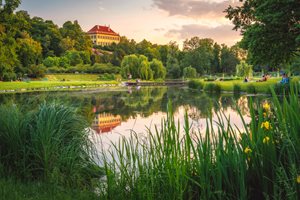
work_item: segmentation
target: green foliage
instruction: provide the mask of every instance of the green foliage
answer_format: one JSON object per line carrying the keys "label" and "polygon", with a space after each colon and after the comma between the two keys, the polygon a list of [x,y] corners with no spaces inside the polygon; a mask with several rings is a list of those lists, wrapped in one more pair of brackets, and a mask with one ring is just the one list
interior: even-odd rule
{"label": "green foliage", "polygon": [[289,62],[293,56],[299,52],[300,40],[299,32],[300,30],[299,22],[300,18],[299,12],[300,2],[297,0],[280,1],[268,0],[264,1],[256,0],[245,0],[242,4],[235,7],[229,6],[226,11],[227,12],[227,16],[234,24],[236,30],[240,29],[243,35],[242,46],[248,50],[251,63],[258,65],[269,65],[278,67],[281,64],[285,64]]}
{"label": "green foliage", "polygon": [[29,69],[28,70],[28,77],[33,78],[41,78],[45,76],[46,69],[45,66],[41,65],[31,65]]}
{"label": "green foliage", "polygon": [[188,83],[188,87],[194,89],[202,90],[204,87],[204,83],[200,81],[192,80],[191,79]]}
{"label": "green foliage", "polygon": [[121,73],[124,79],[131,75],[133,79],[139,78],[145,80],[149,80],[153,79],[153,71],[151,70],[149,62],[147,57],[143,56],[144,55],[138,56],[134,54],[133,55],[125,56],[121,64]]}
{"label": "green foliage", "polygon": [[247,84],[247,89],[246,90],[248,94],[256,94],[257,92],[256,88],[253,84],[249,84],[248,86]]}
{"label": "green foliage", "polygon": [[114,66],[110,64],[100,64],[96,63],[89,72],[90,73],[101,73],[116,74],[120,73],[121,70],[120,67]]}
{"label": "green foliage", "polygon": [[[169,103],[167,119],[163,120],[161,126],[152,131],[148,130],[146,138],[142,138],[137,134],[133,132],[130,138],[124,137],[117,144],[113,144],[109,152],[104,153],[103,158],[107,179],[100,193],[103,199],[229,199],[284,199],[288,197],[292,199],[299,199],[299,186],[297,182],[299,175],[299,155],[300,149],[299,132],[300,128],[299,119],[300,106],[297,89],[280,103],[276,95],[273,95],[273,103],[268,111],[250,100],[251,125],[246,124],[242,118],[243,128],[239,129],[230,124],[230,118],[223,113],[218,113],[216,124],[211,116],[207,121],[207,129],[203,132],[195,132],[189,128],[190,126],[187,113],[183,124],[178,124],[174,117],[171,103]],[[270,123],[269,129],[261,126],[266,121]]]}
{"label": "green foliage", "polygon": [[32,39],[28,34],[24,34],[23,38],[17,39],[18,48],[17,50],[18,58],[24,68],[28,68],[32,65],[34,65],[39,64],[42,57],[42,48],[40,43]]}
{"label": "green foliage", "polygon": [[212,93],[216,90],[215,89],[216,84],[212,83],[207,83],[206,85],[205,83],[204,90],[204,91]]}
{"label": "green foliage", "polygon": [[43,181],[69,186],[87,187],[91,183],[92,179],[101,176],[101,172],[92,159],[94,151],[93,146],[88,137],[87,128],[87,124],[83,118],[75,113],[74,109],[61,105],[44,103],[36,110],[30,113],[24,113],[14,105],[8,106],[3,104],[0,108],[0,124],[0,163],[2,164],[4,173],[8,176],[12,176],[28,180]]}
{"label": "green foliage", "polygon": [[153,78],[156,79],[165,79],[166,75],[166,68],[164,67],[162,62],[156,59],[153,59],[150,63],[150,67],[153,73]]}
{"label": "green foliage", "polygon": [[241,86],[238,84],[234,84],[233,87],[233,93],[236,94],[240,94],[242,90]]}
{"label": "green foliage", "polygon": [[183,69],[183,76],[186,78],[196,78],[197,77],[197,73],[196,69],[190,66]]}
{"label": "green foliage", "polygon": [[222,45],[221,53],[220,57],[221,61],[221,68],[223,73],[225,73],[234,74],[236,69],[236,65],[240,63],[238,56],[233,50],[232,48],[228,48],[226,45]]}
{"label": "green foliage", "polygon": [[101,74],[99,77],[99,81],[100,80],[104,81],[115,80],[115,75],[113,74],[104,73],[105,74]]}
{"label": "green foliage", "polygon": [[253,73],[253,66],[248,64],[244,61],[240,61],[242,62],[236,66],[236,75],[240,77],[252,77]]}
{"label": "green foliage", "polygon": [[48,58],[44,59],[43,64],[44,66],[49,67],[58,67],[59,65],[60,59],[57,57],[49,57],[51,56],[47,57]]}

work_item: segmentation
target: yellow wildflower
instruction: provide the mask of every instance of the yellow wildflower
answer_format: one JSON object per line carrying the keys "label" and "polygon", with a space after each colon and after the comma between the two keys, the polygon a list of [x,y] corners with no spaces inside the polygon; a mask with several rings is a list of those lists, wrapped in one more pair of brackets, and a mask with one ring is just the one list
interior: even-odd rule
{"label": "yellow wildflower", "polygon": [[263,115],[265,117],[267,117],[267,113],[264,112]]}
{"label": "yellow wildflower", "polygon": [[265,144],[268,144],[270,139],[267,135],[263,140],[264,145]]}
{"label": "yellow wildflower", "polygon": [[263,109],[267,112],[270,111],[270,104],[267,102],[266,101],[263,105]]}
{"label": "yellow wildflower", "polygon": [[247,155],[248,154],[252,152],[251,148],[247,147],[246,147],[244,151]]}
{"label": "yellow wildflower", "polygon": [[300,175],[298,175],[297,178],[297,183],[300,184]]}
{"label": "yellow wildflower", "polygon": [[266,121],[267,122],[263,122],[261,125],[261,128],[265,128],[266,130],[270,130],[272,128],[270,122]]}

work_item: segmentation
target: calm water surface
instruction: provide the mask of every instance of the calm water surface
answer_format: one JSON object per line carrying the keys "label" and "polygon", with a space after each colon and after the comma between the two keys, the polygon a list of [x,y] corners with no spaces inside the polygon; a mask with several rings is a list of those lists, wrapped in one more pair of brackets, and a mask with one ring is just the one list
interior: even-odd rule
{"label": "calm water surface", "polygon": [[[0,104],[12,103],[25,106],[27,110],[37,109],[37,105],[46,101],[50,102],[54,101],[63,104],[72,106],[89,121],[92,135],[97,137],[97,144],[98,148],[108,148],[110,143],[118,141],[121,136],[129,137],[131,132],[134,131],[139,135],[143,135],[147,134],[148,129],[155,130],[155,126],[160,127],[162,120],[167,118],[167,108],[168,100],[171,100],[174,113],[175,120],[183,124],[185,112],[187,113],[190,123],[191,130],[197,133],[205,131],[207,118],[212,114],[213,120],[217,121],[216,113],[222,112],[229,118],[231,123],[242,129],[243,125],[237,110],[236,105],[238,106],[247,124],[250,120],[249,111],[249,97],[245,96],[234,96],[231,94],[224,94],[218,95],[192,91],[186,88],[178,87],[133,87],[129,88],[116,89],[110,90],[74,92],[52,92],[17,94],[0,94]],[[258,102],[263,101],[267,97],[253,97]],[[99,145],[98,141],[102,141],[104,145]]]}

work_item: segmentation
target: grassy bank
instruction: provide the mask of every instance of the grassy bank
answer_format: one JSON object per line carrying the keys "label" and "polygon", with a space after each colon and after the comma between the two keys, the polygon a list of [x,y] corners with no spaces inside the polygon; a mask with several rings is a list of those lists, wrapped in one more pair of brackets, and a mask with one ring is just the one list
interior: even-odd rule
{"label": "grassy bank", "polygon": [[115,81],[31,81],[29,82],[0,82],[0,92],[10,91],[15,92],[37,91],[52,90],[71,90],[89,88],[107,87],[109,85],[113,86],[117,86],[119,83]]}
{"label": "grassy bank", "polygon": [[[279,78],[272,78],[267,81],[263,82],[257,82],[255,81],[244,83],[243,80],[221,81],[204,81],[200,79],[192,80],[189,83],[189,87],[193,89],[195,89],[214,92],[214,90],[219,91],[224,91],[237,93],[241,92],[245,92],[250,94],[263,93],[267,94],[271,94],[271,92],[270,87],[271,87],[276,90],[281,88],[276,88],[281,86],[277,83],[279,83],[281,79]],[[298,83],[299,85],[299,77],[296,77],[291,80],[292,83]]]}
{"label": "grassy bank", "polygon": [[237,130],[227,117],[220,113],[217,128],[213,126],[211,118],[207,120],[207,129],[206,133],[191,132],[187,115],[183,130],[185,134],[181,135],[181,130],[176,126],[178,122],[173,119],[171,105],[169,103],[169,114],[167,120],[162,123],[162,127],[155,132],[149,132],[147,138],[141,137],[137,134],[133,134],[130,139],[123,138],[118,144],[114,145],[109,153],[104,153],[104,164],[107,176],[107,182],[102,186],[102,199],[240,199],[300,199],[300,193],[300,119],[299,115],[300,105],[297,90],[293,90],[289,96],[280,101],[273,92],[273,103],[267,102],[257,108],[251,101],[250,104],[252,121],[249,126],[244,123],[244,130]]}

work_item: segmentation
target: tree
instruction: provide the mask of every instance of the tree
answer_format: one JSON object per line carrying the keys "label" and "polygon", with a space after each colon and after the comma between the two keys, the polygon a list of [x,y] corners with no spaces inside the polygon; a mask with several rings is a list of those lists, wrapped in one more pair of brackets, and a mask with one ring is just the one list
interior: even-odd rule
{"label": "tree", "polygon": [[141,55],[138,59],[139,59],[139,64],[140,68],[139,70],[139,74],[138,78],[140,78],[144,80],[149,80],[153,79],[153,73],[151,69],[149,64],[148,59],[146,56]]}
{"label": "tree", "polygon": [[219,44],[215,43],[213,47],[213,58],[211,64],[211,70],[213,73],[217,73],[221,71],[221,46]]}
{"label": "tree", "polygon": [[124,78],[127,78],[130,74],[132,77],[133,78],[140,78],[139,75],[139,70],[140,66],[139,63],[139,59],[137,55],[133,54],[131,55],[125,56],[121,64],[121,73]]}
{"label": "tree", "polygon": [[153,73],[153,78],[156,79],[164,79],[166,75],[166,68],[164,67],[162,62],[156,59],[153,59],[151,63],[150,61],[150,67]]}
{"label": "tree", "polygon": [[198,73],[202,74],[205,73],[211,73],[212,71],[211,67],[214,56],[213,51],[214,40],[207,38],[201,39],[197,37],[194,37],[189,40],[184,41],[184,57],[182,63],[183,68],[189,66],[190,66],[196,69]]}
{"label": "tree", "polygon": [[243,37],[241,44],[243,47],[249,51],[249,61],[256,65],[269,65],[278,66],[281,64],[289,63],[292,57],[298,54],[299,56],[300,36],[300,27],[299,23],[300,19],[300,11],[299,13],[300,4],[300,0],[243,0],[243,5],[235,7],[230,6],[226,9],[227,15],[226,17],[233,21],[235,31],[236,30],[241,30]]}
{"label": "tree", "polygon": [[221,51],[221,68],[223,73],[231,73],[231,74],[235,73],[236,65],[240,62],[238,58],[236,57],[234,52],[229,48],[225,45],[223,43]]}
{"label": "tree", "polygon": [[39,64],[42,59],[42,48],[40,43],[34,40],[26,33],[24,33],[22,38],[17,39],[18,49],[17,47],[17,52],[19,60],[24,68],[28,68],[32,65],[36,65]]}
{"label": "tree", "polygon": [[64,38],[68,38],[75,41],[74,48],[79,51],[91,51],[92,43],[92,42],[88,36],[82,30],[78,22],[79,21],[74,21],[73,23],[69,21],[68,21],[64,23],[62,29],[61,27],[60,32],[63,37]]}
{"label": "tree", "polygon": [[197,77],[197,73],[196,69],[190,66],[183,69],[183,76],[186,78],[196,78]]}
{"label": "tree", "polygon": [[67,57],[70,62],[71,67],[72,66],[75,66],[79,64],[83,64],[83,61],[79,51],[72,50],[74,51],[67,51],[65,56]]}
{"label": "tree", "polygon": [[253,73],[253,66],[248,64],[244,61],[241,61],[240,64],[239,63],[236,67],[236,75],[240,77],[251,77]]}

